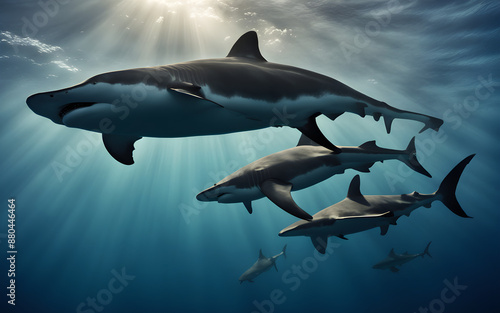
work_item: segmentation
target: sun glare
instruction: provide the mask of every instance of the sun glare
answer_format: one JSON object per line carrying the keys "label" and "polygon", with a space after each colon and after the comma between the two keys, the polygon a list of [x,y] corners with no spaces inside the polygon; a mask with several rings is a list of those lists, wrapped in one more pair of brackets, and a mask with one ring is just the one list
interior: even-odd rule
{"label": "sun glare", "polygon": [[176,62],[194,58],[217,56],[221,40],[236,33],[234,29],[227,27],[225,17],[231,9],[229,5],[213,0],[194,0],[178,1],[156,0],[141,1],[133,0],[123,0],[115,3],[113,7],[113,14],[97,20],[89,26],[84,38],[79,38],[79,45],[87,47],[91,46],[98,53],[104,56],[112,55],[119,59],[132,58],[142,65],[158,65],[167,62]]}

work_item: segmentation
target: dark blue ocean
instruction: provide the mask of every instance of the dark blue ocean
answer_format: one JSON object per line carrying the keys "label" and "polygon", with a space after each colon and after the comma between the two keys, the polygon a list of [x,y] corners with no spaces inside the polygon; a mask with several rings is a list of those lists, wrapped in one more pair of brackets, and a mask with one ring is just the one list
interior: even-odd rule
{"label": "dark blue ocean", "polygon": [[[0,312],[30,313],[155,312],[337,312],[342,313],[497,312],[499,307],[500,255],[499,161],[500,157],[500,54],[498,50],[500,5],[493,1],[308,1],[241,1],[237,0],[139,1],[128,0],[90,1],[63,0],[1,1],[0,17],[0,283]],[[362,194],[373,195],[434,192],[448,172],[467,155],[476,154],[461,176],[456,193],[460,205],[471,218],[459,218],[438,201],[403,218],[382,237],[379,228],[347,236],[348,240],[331,237],[326,255],[318,255],[307,237],[278,237],[279,231],[298,220],[264,198],[253,202],[254,212],[250,216],[243,205],[196,201],[196,195],[237,169],[267,155],[295,146],[301,134],[295,128],[273,128],[214,136],[179,138],[144,138],[135,144],[133,166],[117,163],[105,150],[100,134],[59,125],[30,111],[25,99],[32,94],[71,86],[99,73],[199,59],[224,57],[239,36],[251,29],[258,31],[262,54],[268,61],[292,65],[328,75],[367,95],[398,108],[431,115],[446,121],[438,133],[428,130],[420,134],[421,122],[395,120],[388,135],[382,122],[348,113],[334,121],[319,116],[318,124],[328,138],[339,146],[356,146],[374,139],[381,148],[404,149],[416,135],[417,157],[433,178],[413,172],[397,159],[375,164],[367,174],[351,170],[291,195],[311,215],[345,198],[351,178],[360,173]],[[256,278],[254,283],[239,283],[238,277],[257,260],[260,248],[267,257],[278,254],[287,243],[287,258],[279,257],[276,267]],[[421,253],[429,241],[431,257],[420,257],[402,266],[398,273],[371,268],[394,248],[397,253]],[[15,199],[15,252],[9,254],[9,199]],[[9,303],[11,290],[15,290],[15,306]]]}

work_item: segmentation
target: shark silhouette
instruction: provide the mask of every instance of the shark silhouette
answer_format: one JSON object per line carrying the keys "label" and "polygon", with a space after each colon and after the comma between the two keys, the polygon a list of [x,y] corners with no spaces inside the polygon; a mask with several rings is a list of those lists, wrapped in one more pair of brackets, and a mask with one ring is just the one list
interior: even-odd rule
{"label": "shark silhouette", "polygon": [[430,208],[433,201],[441,201],[450,211],[459,216],[465,218],[469,217],[460,206],[456,197],[455,193],[458,182],[466,166],[475,155],[470,155],[453,168],[443,180],[436,192],[429,194],[421,194],[416,191],[410,194],[394,195],[363,195],[360,190],[360,180],[359,175],[355,176],[350,184],[347,196],[344,200],[333,205],[313,215],[313,219],[309,221],[301,220],[281,230],[278,236],[306,236],[310,237],[315,248],[321,253],[325,253],[328,237],[336,236],[344,240],[346,235],[363,231],[380,226],[382,236],[386,234],[390,225],[396,225],[397,220],[404,215],[409,216],[412,211],[422,206]]}
{"label": "shark silhouette", "polygon": [[134,163],[133,157],[134,143],[143,137],[182,137],[221,134],[272,127],[289,126],[297,129],[319,144],[337,153],[341,151],[322,134],[315,121],[316,117],[323,114],[333,120],[345,112],[351,112],[361,116],[372,115],[377,121],[383,116],[387,132],[391,130],[392,121],[396,118],[420,121],[425,124],[421,131],[430,128],[437,131],[442,124],[443,120],[422,114],[397,109],[363,94],[332,78],[300,68],[268,62],[259,51],[257,34],[251,30],[239,38],[225,58],[200,60],[161,66],[125,70],[100,74],[72,87],[32,95],[27,100],[28,107],[37,114],[49,118],[55,123],[102,133],[103,141],[108,152],[119,162],[129,165]]}
{"label": "shark silhouette", "polygon": [[370,167],[376,162],[392,159],[398,159],[414,170],[428,177],[432,176],[421,166],[416,157],[415,138],[412,139],[405,150],[396,150],[379,148],[373,140],[356,147],[340,147],[342,153],[336,154],[331,150],[318,145],[303,134],[296,147],[275,153],[262,158],[238,170],[197,195],[197,199],[201,201],[216,201],[220,203],[234,203],[243,202],[249,213],[253,211],[251,201],[266,197],[283,210],[297,217],[308,220],[313,219],[310,215],[298,206],[293,199],[290,192],[307,188],[329,178],[334,175],[343,173],[347,169],[353,169],[363,172],[369,172]]}
{"label": "shark silhouette", "polygon": [[407,252],[403,254],[396,254],[392,248],[387,257],[373,266],[374,269],[388,269],[393,272],[397,272],[400,270],[396,267],[402,265],[420,256],[423,258],[425,254],[432,258],[429,252],[429,247],[431,243],[430,241],[422,253],[414,254],[408,254]]}
{"label": "shark silhouette", "polygon": [[255,282],[252,280],[264,272],[268,271],[271,267],[275,267],[276,271],[278,271],[276,264],[276,259],[283,254],[286,259],[286,249],[287,245],[285,245],[280,253],[276,255],[269,258],[264,256],[261,249],[259,252],[259,257],[257,261],[247,270],[239,277],[240,285],[244,281]]}

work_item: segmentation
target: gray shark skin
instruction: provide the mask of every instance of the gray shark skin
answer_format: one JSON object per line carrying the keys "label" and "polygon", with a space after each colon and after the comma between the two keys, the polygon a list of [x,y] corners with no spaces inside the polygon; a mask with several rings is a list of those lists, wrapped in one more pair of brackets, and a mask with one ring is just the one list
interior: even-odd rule
{"label": "gray shark skin", "polygon": [[451,211],[460,217],[469,218],[458,202],[455,195],[456,188],[460,177],[466,166],[474,156],[473,154],[463,160],[451,170],[441,183],[437,191],[431,194],[421,194],[416,191],[410,194],[394,195],[362,195],[360,189],[360,179],[358,174],[354,177],[349,187],[347,198],[313,215],[313,219],[309,221],[298,221],[280,231],[279,236],[308,236],[317,250],[324,255],[328,237],[336,236],[344,240],[346,235],[364,231],[373,228],[380,227],[382,236],[386,234],[390,225],[396,225],[397,219],[404,215],[409,216],[412,211],[422,206],[430,208],[433,201],[440,201]]}
{"label": "gray shark skin", "polygon": [[259,251],[259,257],[257,261],[247,270],[240,276],[239,280],[241,285],[244,281],[248,281],[253,283],[255,278],[261,274],[267,271],[274,266],[277,272],[278,270],[276,264],[276,259],[283,254],[286,259],[286,249],[287,245],[285,245],[280,253],[272,257],[268,258],[263,255],[262,250]]}
{"label": "gray shark skin", "polygon": [[251,30],[239,38],[225,58],[200,60],[161,66],[133,69],[100,74],[72,87],[32,95],[27,100],[27,104],[32,111],[58,124],[102,133],[105,146],[110,154],[121,163],[129,165],[134,163],[133,157],[134,143],[143,137],[183,137],[221,134],[259,129],[274,126],[287,126],[296,128],[318,143],[338,153],[339,149],[326,139],[317,126],[315,118],[322,113],[333,120],[347,111],[361,116],[372,115],[377,121],[383,115],[387,132],[391,130],[392,121],[396,118],[415,120],[425,124],[421,131],[430,128],[437,131],[442,124],[442,120],[425,115],[397,109],[363,94],[330,77],[295,67],[268,62],[262,56],[259,49],[257,34]]}
{"label": "gray shark skin", "polygon": [[240,169],[197,195],[197,199],[201,201],[216,201],[220,203],[244,203],[249,213],[253,212],[251,201],[266,197],[285,211],[299,218],[309,220],[313,218],[295,203],[290,192],[307,188],[329,178],[334,175],[343,173],[347,169],[353,169],[363,172],[369,172],[369,168],[376,162],[392,159],[398,159],[414,170],[428,177],[432,177],[420,164],[416,158],[415,137],[411,140],[406,150],[396,150],[380,148],[373,141],[367,142],[358,147],[339,147],[343,151],[337,155],[329,149],[318,145],[303,134],[296,147],[266,156]]}
{"label": "gray shark skin", "polygon": [[406,263],[420,256],[423,258],[425,254],[432,258],[429,252],[429,247],[431,243],[430,241],[422,253],[414,254],[408,254],[407,252],[403,254],[396,254],[392,248],[387,258],[383,260],[374,265],[372,268],[377,269],[388,269],[392,272],[396,273],[400,270],[396,266],[401,266]]}

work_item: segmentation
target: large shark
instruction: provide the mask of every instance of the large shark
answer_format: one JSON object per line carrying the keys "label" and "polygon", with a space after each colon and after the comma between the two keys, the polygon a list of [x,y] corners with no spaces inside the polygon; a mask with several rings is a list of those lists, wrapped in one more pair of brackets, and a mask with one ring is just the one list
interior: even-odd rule
{"label": "large shark", "polygon": [[332,78],[296,67],[268,62],[260,53],[256,31],[250,31],[239,38],[225,58],[200,60],[161,66],[125,70],[100,74],[72,87],[32,95],[26,100],[30,109],[58,124],[102,133],[105,147],[114,158],[124,164],[133,164],[134,142],[143,137],[179,137],[222,134],[272,127],[288,126],[298,129],[316,142],[334,151],[340,152],[320,131],[315,120],[321,113],[333,120],[347,111],[363,116],[371,115],[377,120],[383,115],[387,132],[391,130],[392,121],[396,118],[420,121],[425,124],[421,131],[430,128],[437,131],[444,121],[427,115],[401,110],[369,97]]}
{"label": "large shark", "polygon": [[429,247],[431,243],[430,241],[422,253],[414,254],[408,254],[407,252],[403,254],[396,254],[392,248],[387,257],[373,266],[374,269],[388,269],[393,272],[397,272],[400,270],[396,267],[402,265],[420,256],[423,258],[425,254],[432,258],[429,252]]}
{"label": "large shark", "polygon": [[242,202],[250,213],[252,213],[252,201],[265,197],[287,212],[297,217],[308,220],[313,219],[310,215],[298,206],[293,199],[290,192],[303,189],[316,184],[336,174],[341,174],[347,169],[353,169],[363,172],[369,172],[369,168],[376,162],[392,159],[398,159],[414,170],[428,177],[432,177],[420,164],[416,157],[415,138],[412,139],[405,150],[396,150],[379,148],[374,141],[367,142],[358,147],[339,147],[343,151],[337,155],[329,149],[318,145],[303,134],[296,147],[269,155],[251,163],[233,173],[197,195],[197,199],[201,201],[216,201],[220,203],[237,203]]}
{"label": "large shark", "polygon": [[447,208],[460,217],[468,217],[461,207],[455,195],[456,188],[461,174],[474,155],[470,155],[453,168],[441,183],[437,191],[430,194],[421,194],[416,191],[410,194],[394,195],[362,195],[360,191],[360,180],[359,175],[355,176],[350,184],[347,197],[343,200],[313,215],[312,221],[298,221],[280,231],[279,236],[306,236],[310,237],[314,246],[319,252],[324,254],[328,238],[333,235],[346,240],[345,235],[356,233],[377,227],[381,228],[381,235],[385,235],[390,225],[395,225],[398,218],[404,215],[409,216],[412,211],[422,206],[429,208],[434,201],[441,201]]}
{"label": "large shark", "polygon": [[283,254],[286,259],[286,249],[287,245],[285,245],[280,253],[272,257],[268,258],[263,255],[262,250],[259,251],[259,257],[257,261],[247,270],[239,277],[240,285],[244,281],[255,282],[252,280],[264,272],[268,271],[271,267],[275,267],[276,271],[278,271],[276,264],[276,259]]}

